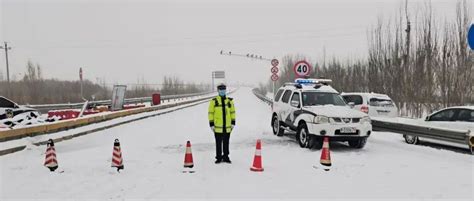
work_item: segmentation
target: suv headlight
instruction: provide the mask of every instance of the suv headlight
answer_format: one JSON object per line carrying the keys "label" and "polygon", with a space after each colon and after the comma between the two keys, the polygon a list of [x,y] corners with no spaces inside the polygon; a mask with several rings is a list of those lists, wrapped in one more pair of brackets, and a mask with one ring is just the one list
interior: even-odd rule
{"label": "suv headlight", "polygon": [[367,117],[362,117],[360,121],[362,123],[371,123],[371,121],[370,117],[366,116]]}
{"label": "suv headlight", "polygon": [[319,116],[315,116],[313,121],[315,122],[313,123],[322,124],[329,123],[329,118],[325,116],[321,116],[317,115]]}

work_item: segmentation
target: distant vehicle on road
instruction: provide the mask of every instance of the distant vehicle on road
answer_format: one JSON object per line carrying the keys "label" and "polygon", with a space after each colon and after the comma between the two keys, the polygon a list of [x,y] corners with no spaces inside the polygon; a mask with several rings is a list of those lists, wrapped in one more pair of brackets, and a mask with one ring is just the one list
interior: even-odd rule
{"label": "distant vehicle on road", "polygon": [[[419,122],[424,125],[442,128],[461,130],[467,130],[471,132],[471,136],[474,132],[474,106],[456,106],[442,109],[438,111],[434,112],[426,117],[424,122]],[[440,144],[461,147],[465,147],[465,144],[458,144],[461,146],[458,146],[452,142],[444,141],[430,138],[420,137],[408,135],[404,135],[405,142],[409,144],[417,144],[421,141],[425,141]]]}
{"label": "distant vehicle on road", "polygon": [[398,109],[391,98],[387,95],[383,94],[371,93],[343,93],[341,94],[345,101],[355,109],[363,112],[367,114],[372,117],[398,117]]}
{"label": "distant vehicle on road", "polygon": [[344,101],[337,91],[328,84],[333,81],[325,79],[298,79],[293,83],[286,83],[278,90],[273,103],[272,126],[274,135],[282,136],[285,130],[296,132],[296,138],[300,146],[304,148],[308,148],[321,149],[324,137],[329,137],[331,141],[347,141],[351,147],[360,149],[364,147],[372,131],[371,121],[368,115],[362,112],[351,109]]}

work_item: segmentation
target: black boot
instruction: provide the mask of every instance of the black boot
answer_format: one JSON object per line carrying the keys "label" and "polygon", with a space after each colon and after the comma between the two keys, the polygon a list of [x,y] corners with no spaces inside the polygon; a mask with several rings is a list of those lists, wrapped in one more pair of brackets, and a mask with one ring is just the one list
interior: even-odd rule
{"label": "black boot", "polygon": [[216,159],[215,164],[218,164],[222,162],[222,159]]}
{"label": "black boot", "polygon": [[229,157],[224,157],[223,160],[223,162],[228,163],[232,163]]}

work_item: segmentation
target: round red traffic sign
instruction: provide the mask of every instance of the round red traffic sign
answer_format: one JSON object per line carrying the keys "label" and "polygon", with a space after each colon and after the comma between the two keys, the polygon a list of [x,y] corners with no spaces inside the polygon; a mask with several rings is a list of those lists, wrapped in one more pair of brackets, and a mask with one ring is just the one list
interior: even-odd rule
{"label": "round red traffic sign", "polygon": [[279,79],[279,76],[276,74],[272,74],[271,79],[273,81],[275,81]]}
{"label": "round red traffic sign", "polygon": [[279,65],[279,61],[276,59],[272,59],[271,61],[271,65],[274,67],[278,66]]}
{"label": "round red traffic sign", "polygon": [[278,67],[272,67],[271,70],[272,75],[273,74],[277,74],[279,71]]}
{"label": "round red traffic sign", "polygon": [[311,70],[311,65],[307,62],[303,60],[304,61],[300,61],[296,62],[293,68],[296,76],[298,77],[302,77],[307,76],[310,74]]}

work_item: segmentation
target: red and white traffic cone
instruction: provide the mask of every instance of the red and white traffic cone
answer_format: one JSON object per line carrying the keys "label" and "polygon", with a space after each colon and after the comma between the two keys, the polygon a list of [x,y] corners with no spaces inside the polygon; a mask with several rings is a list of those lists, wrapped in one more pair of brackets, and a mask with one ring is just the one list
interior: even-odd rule
{"label": "red and white traffic cone", "polygon": [[56,156],[56,153],[53,140],[51,139],[49,139],[47,144],[47,148],[46,153],[44,165],[45,166],[52,172],[56,170],[58,168],[58,164]]}
{"label": "red and white traffic cone", "polygon": [[256,144],[256,149],[254,157],[253,165],[250,169],[251,171],[255,171],[260,172],[264,171],[264,168],[262,166],[261,146],[261,140],[259,139]]}
{"label": "red and white traffic cone", "polygon": [[329,171],[331,166],[331,159],[330,154],[329,141],[328,137],[325,137],[324,139],[323,146],[321,154],[320,163],[325,171]]}
{"label": "red and white traffic cone", "polygon": [[190,141],[187,141],[186,148],[185,156],[184,161],[184,168],[192,168],[194,167],[193,158],[192,154],[191,145]]}
{"label": "red and white traffic cone", "polygon": [[118,139],[115,139],[114,144],[113,152],[112,163],[111,167],[116,167],[118,172],[123,169],[124,169],[123,160],[120,145],[120,143]]}

